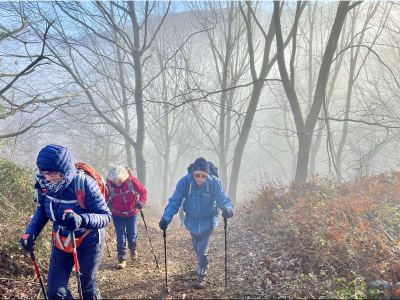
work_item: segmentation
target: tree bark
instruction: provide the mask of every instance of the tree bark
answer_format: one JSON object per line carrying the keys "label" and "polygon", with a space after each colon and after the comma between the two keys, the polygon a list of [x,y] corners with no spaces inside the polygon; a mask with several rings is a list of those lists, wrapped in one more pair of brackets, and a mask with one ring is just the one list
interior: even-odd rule
{"label": "tree bark", "polygon": [[135,102],[137,122],[136,142],[135,149],[137,175],[137,179],[141,182],[143,186],[146,186],[146,163],[144,155],[145,127],[143,100],[143,85],[142,62],[143,49],[141,47],[141,28],[138,23],[134,1],[128,1],[128,4],[130,12],[129,14],[134,34],[134,46],[135,48],[132,52],[132,56],[134,64],[135,84]]}
{"label": "tree bark", "polygon": [[326,88],[333,56],[337,48],[339,37],[348,11],[349,1],[343,1],[338,4],[338,8],[335,19],[324,53],[322,60],[313,101],[308,115],[304,124],[300,105],[295,90],[291,84],[285,65],[284,52],[279,10],[280,2],[274,1],[274,18],[276,30],[278,61],[279,71],[281,75],[283,85],[291,107],[295,122],[299,145],[297,165],[295,181],[305,183],[307,180],[311,145],[313,133],[322,105],[325,100]]}
{"label": "tree bark", "polygon": [[236,201],[236,197],[237,187],[239,176],[240,167],[245,146],[252,126],[252,122],[256,111],[259,99],[264,83],[263,81],[259,81],[254,84],[251,99],[247,110],[245,119],[243,123],[239,138],[235,149],[232,167],[228,193],[229,196],[234,204]]}

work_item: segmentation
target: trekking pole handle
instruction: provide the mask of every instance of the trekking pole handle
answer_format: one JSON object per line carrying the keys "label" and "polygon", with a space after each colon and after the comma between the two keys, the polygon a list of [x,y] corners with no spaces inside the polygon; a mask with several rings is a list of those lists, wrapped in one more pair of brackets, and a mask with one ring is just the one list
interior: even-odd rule
{"label": "trekking pole handle", "polygon": [[[33,251],[29,251],[32,261],[35,262],[35,259]],[[23,237],[24,241],[28,241],[27,240],[29,236],[29,234],[25,234]]]}
{"label": "trekking pole handle", "polygon": [[65,220],[65,217],[73,213],[73,210],[71,209],[67,209],[63,211],[65,212],[64,213],[62,219],[63,220]]}
{"label": "trekking pole handle", "polygon": [[[80,277],[79,264],[78,259],[77,259],[75,235],[73,229],[71,232],[70,230],[71,240],[71,241],[73,249],[74,258],[75,266],[77,274],[77,278],[78,277],[78,273]],[[73,213],[73,210],[71,209],[66,209],[65,211],[64,209],[63,219],[65,219],[65,217]]]}
{"label": "trekking pole handle", "polygon": [[226,231],[227,227],[227,218],[224,218],[224,228]]}

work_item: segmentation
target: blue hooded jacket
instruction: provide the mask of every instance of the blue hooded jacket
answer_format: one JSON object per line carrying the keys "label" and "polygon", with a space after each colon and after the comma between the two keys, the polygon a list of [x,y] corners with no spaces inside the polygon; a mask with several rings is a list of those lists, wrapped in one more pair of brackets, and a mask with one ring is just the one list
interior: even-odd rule
{"label": "blue hooded jacket", "polygon": [[218,210],[225,206],[229,208],[234,212],[234,208],[230,198],[226,196],[225,191],[220,180],[216,177],[210,174],[200,188],[198,188],[192,172],[191,172],[179,180],[174,193],[170,199],[163,216],[170,223],[174,215],[178,212],[184,198],[185,200],[183,207],[186,214],[184,220],[185,227],[193,234],[197,234],[198,235],[207,230],[216,228],[219,222]]}
{"label": "blue hooded jacket", "polygon": [[87,209],[82,208],[76,203],[63,203],[58,200],[76,200],[75,183],[77,171],[75,167],[72,152],[66,147],[51,144],[47,146],[40,151],[37,160],[37,165],[40,171],[57,172],[62,174],[67,182],[56,192],[51,190],[43,191],[44,187],[37,181],[35,187],[38,191],[38,207],[26,231],[26,234],[32,234],[37,237],[50,218],[53,222],[53,228],[56,232],[60,228],[59,234],[67,238],[69,231],[62,229],[65,225],[63,220],[64,210],[71,209],[77,214],[82,217],[82,222],[81,227],[74,232],[77,238],[82,236],[88,229],[92,230],[83,240],[80,246],[82,248],[94,245],[105,239],[105,232],[104,227],[108,225],[111,219],[111,213],[108,208],[96,181],[89,176],[85,175],[84,187],[85,191],[85,197]]}

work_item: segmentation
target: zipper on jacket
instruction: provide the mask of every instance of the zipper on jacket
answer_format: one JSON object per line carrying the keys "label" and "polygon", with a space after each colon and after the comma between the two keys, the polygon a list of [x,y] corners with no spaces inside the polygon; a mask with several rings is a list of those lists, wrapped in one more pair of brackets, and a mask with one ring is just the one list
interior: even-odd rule
{"label": "zipper on jacket", "polygon": [[[200,206],[199,200],[200,196],[199,198],[199,193],[201,188],[197,190],[197,196],[198,210],[198,216],[200,216],[200,209],[199,205]],[[198,231],[199,229],[199,235],[200,233],[200,225],[201,223],[199,219],[199,226]]]}

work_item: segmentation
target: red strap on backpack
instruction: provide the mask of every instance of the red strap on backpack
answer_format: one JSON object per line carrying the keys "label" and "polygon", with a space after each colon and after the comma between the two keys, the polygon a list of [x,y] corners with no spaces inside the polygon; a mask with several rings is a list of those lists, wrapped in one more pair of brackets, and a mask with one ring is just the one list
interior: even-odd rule
{"label": "red strap on backpack", "polygon": [[[106,194],[106,187],[105,185],[102,177],[91,165],[78,162],[79,163],[75,163],[75,167],[79,170],[81,170],[86,174],[93,178],[97,183],[102,194],[105,200]],[[84,186],[80,186],[76,191],[77,196],[78,200],[78,205],[83,208],[87,209],[85,198]]]}

